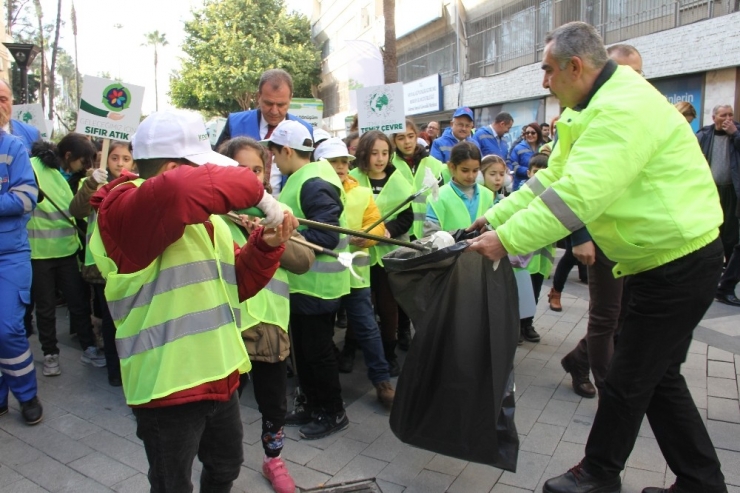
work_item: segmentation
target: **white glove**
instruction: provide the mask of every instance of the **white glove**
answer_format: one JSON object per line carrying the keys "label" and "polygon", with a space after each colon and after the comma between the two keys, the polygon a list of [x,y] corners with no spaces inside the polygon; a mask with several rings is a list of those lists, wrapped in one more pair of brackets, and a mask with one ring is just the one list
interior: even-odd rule
{"label": "white glove", "polygon": [[107,170],[101,168],[97,168],[93,171],[92,175],[92,179],[98,184],[106,184],[107,182],[108,174]]}
{"label": "white glove", "polygon": [[265,192],[257,207],[264,213],[265,217],[261,222],[262,225],[268,228],[273,228],[283,223],[284,214],[279,202],[271,195]]}

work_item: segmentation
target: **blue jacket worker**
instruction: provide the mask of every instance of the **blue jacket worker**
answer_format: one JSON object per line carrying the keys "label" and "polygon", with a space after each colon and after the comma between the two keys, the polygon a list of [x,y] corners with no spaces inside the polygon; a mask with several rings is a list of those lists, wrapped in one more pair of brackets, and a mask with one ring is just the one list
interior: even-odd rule
{"label": "blue jacket worker", "polygon": [[482,156],[493,155],[497,155],[505,160],[508,158],[509,150],[509,145],[505,138],[506,135],[510,130],[514,122],[513,117],[507,112],[501,112],[495,118],[493,123],[477,129],[473,137],[476,141],[481,151]]}
{"label": "blue jacket worker", "polygon": [[37,386],[35,366],[23,322],[26,308],[30,302],[31,275],[31,253],[26,226],[37,200],[38,190],[26,148],[21,140],[0,129],[0,417],[8,412],[8,398],[10,390],[20,403],[23,418],[27,424],[34,425],[42,420],[42,407],[37,397]]}
{"label": "blue jacket worker", "polygon": [[432,144],[430,155],[443,163],[448,163],[451,150],[454,145],[464,140],[472,142],[477,146],[480,144],[471,136],[474,125],[474,118],[472,110],[467,107],[460,107],[454,112],[451,126],[444,131],[441,137],[437,138]]}
{"label": "blue jacket worker", "polygon": [[[29,154],[30,154],[33,143],[41,138],[38,130],[34,127],[18,120],[12,119],[7,120],[3,119],[0,123],[0,127],[7,133],[16,136],[21,140]],[[8,117],[12,114],[13,96],[10,85],[5,80],[0,80],[0,107],[7,112]]]}

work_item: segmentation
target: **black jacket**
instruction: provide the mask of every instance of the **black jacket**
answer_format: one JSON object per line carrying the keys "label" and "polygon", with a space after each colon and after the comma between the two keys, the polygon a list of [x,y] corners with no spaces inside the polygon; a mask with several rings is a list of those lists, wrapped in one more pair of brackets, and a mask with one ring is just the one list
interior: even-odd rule
{"label": "black jacket", "polygon": [[[740,198],[740,123],[736,121],[734,123],[737,128],[736,132],[730,136],[731,149],[730,150],[730,165],[732,181],[737,197]],[[714,123],[700,129],[696,134],[702,151],[708,162],[710,162],[714,135]]]}

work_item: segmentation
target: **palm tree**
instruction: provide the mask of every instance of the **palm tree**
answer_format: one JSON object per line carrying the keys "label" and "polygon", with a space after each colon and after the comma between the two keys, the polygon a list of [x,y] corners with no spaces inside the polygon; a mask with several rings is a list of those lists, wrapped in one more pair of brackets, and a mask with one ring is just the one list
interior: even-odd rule
{"label": "palm tree", "polygon": [[168,42],[165,38],[165,33],[160,34],[158,30],[145,34],[146,42],[141,45],[144,46],[154,46],[154,56],[155,78],[155,108],[158,112],[158,88],[157,71],[158,59],[157,46],[167,46]]}

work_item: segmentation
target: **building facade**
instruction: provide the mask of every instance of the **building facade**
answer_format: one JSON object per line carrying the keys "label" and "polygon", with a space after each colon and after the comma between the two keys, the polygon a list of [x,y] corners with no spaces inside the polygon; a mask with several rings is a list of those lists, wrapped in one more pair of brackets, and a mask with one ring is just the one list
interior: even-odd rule
{"label": "building facade", "polygon": [[[412,115],[419,124],[433,120],[448,122],[455,107],[468,106],[475,110],[476,126],[487,125],[499,111],[509,111],[520,124],[549,121],[560,112],[558,102],[542,86],[541,63],[545,34],[564,23],[576,20],[588,22],[599,30],[606,44],[627,43],[636,47],[643,56],[645,76],[671,101],[689,100],[697,109],[696,128],[711,122],[711,109],[718,104],[731,104],[738,110],[740,100],[740,0],[396,0],[396,25],[399,80],[408,83],[438,75],[442,102],[438,109]],[[349,100],[349,79],[342,69],[346,41],[362,39],[379,46],[383,44],[384,26],[381,0],[316,0],[312,22],[314,40],[324,47],[323,78],[319,95],[325,102],[324,127],[336,133],[343,133],[345,119],[354,113]]]}

